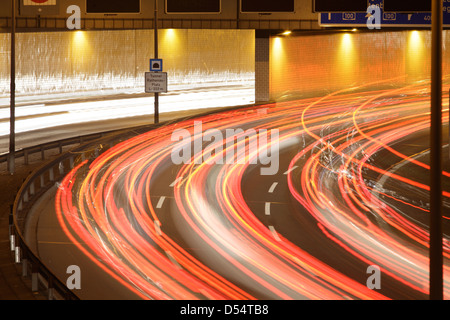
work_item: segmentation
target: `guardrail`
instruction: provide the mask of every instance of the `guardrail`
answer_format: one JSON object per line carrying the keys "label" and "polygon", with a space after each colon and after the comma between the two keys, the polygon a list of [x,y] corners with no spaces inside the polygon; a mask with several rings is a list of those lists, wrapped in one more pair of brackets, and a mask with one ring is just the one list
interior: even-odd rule
{"label": "guardrail", "polygon": [[[71,290],[43,263],[26,242],[24,234],[26,220],[30,210],[36,201],[70,171],[79,162],[96,157],[102,152],[133,135],[149,130],[151,126],[144,126],[136,128],[119,130],[101,133],[44,144],[18,151],[16,157],[25,157],[25,163],[28,163],[28,156],[34,153],[41,153],[44,161],[46,150],[58,149],[60,154],[57,158],[46,163],[28,176],[17,193],[9,218],[9,228],[10,248],[13,253],[15,263],[22,264],[22,276],[31,278],[31,288],[32,292],[46,291],[48,299],[79,300],[78,296]],[[63,153],[63,146],[80,144]],[[2,155],[0,159],[0,163],[7,161],[7,155]]]}
{"label": "guardrail", "polygon": [[[15,158],[24,158],[24,164],[27,165],[29,164],[29,156],[33,154],[40,153],[41,155],[41,160],[46,160],[45,151],[57,149],[59,150],[59,154],[63,154],[63,148],[65,147],[74,145],[98,139],[112,133],[117,132],[117,130],[108,132],[99,133],[76,137],[68,138],[63,140],[46,143],[22,149],[15,152]],[[0,155],[0,164],[8,161],[8,153]]]}

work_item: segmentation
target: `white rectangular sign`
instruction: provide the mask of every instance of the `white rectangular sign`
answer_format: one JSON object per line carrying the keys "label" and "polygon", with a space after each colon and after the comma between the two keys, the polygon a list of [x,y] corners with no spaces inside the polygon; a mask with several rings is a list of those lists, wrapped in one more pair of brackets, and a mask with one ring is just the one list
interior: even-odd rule
{"label": "white rectangular sign", "polygon": [[146,72],[145,75],[145,92],[148,93],[163,92],[167,92],[167,72]]}

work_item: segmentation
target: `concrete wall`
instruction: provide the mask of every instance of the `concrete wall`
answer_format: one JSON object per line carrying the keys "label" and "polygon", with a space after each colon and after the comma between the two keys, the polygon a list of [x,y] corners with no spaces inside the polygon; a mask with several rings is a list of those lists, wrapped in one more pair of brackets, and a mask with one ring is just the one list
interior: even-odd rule
{"label": "concrete wall", "polygon": [[[17,90],[18,94],[67,92],[128,88],[138,92],[144,92],[144,73],[149,70],[149,59],[153,57],[153,30],[111,30],[107,31],[43,32],[31,33],[20,33],[16,35],[17,43],[16,56]],[[185,86],[194,87],[247,83],[253,86],[254,78],[254,30],[204,30],[166,29],[159,31],[159,58],[164,59],[164,71],[168,72],[169,85],[173,88]],[[9,34],[4,33],[0,35],[0,95],[9,94],[10,47]]]}
{"label": "concrete wall", "polygon": [[[270,42],[270,99],[278,100],[325,93],[357,85],[366,84],[377,81],[398,78],[392,83],[405,84],[430,78],[431,69],[431,31],[394,31],[390,32],[346,32],[331,34],[305,36],[271,37]],[[450,75],[450,50],[446,49],[450,43],[450,31],[444,31],[444,48],[443,67],[444,75]]]}

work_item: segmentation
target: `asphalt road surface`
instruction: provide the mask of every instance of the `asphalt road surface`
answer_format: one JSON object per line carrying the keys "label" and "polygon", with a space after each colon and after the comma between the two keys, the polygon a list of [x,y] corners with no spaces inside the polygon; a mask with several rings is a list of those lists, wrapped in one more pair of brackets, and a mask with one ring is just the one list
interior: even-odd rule
{"label": "asphalt road surface", "polygon": [[[57,140],[113,130],[123,129],[154,123],[154,95],[139,93],[139,89],[133,92],[107,92],[87,93],[56,95],[42,95],[18,97],[16,104],[16,149],[20,149]],[[208,110],[237,105],[253,104],[254,100],[254,89],[252,85],[241,84],[223,86],[217,85],[209,87],[191,89],[185,88],[173,89],[168,93],[161,94],[159,101],[160,122],[172,119],[174,114],[183,116]],[[10,117],[9,98],[0,98],[0,154],[9,152]]]}
{"label": "asphalt road surface", "polygon": [[[77,294],[84,299],[421,299],[428,298],[429,134],[429,85],[423,84],[403,88],[375,89],[369,86],[349,89],[324,96],[217,113],[168,125],[134,137],[105,151],[95,160],[76,163],[75,169],[37,204],[28,226],[27,237],[41,258],[65,281],[69,265],[79,265],[83,283]],[[448,226],[449,173],[444,170],[445,296],[449,297],[448,269],[449,265]],[[442,153],[448,164],[448,145],[446,140]],[[448,124],[448,113],[444,113],[444,121]]]}

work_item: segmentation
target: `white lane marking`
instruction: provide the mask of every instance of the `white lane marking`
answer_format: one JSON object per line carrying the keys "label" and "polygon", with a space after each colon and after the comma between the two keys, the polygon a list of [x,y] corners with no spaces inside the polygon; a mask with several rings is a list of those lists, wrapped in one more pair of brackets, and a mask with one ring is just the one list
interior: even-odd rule
{"label": "white lane marking", "polygon": [[170,184],[170,187],[174,187],[177,183],[183,179],[183,177],[180,177],[178,178]]}
{"label": "white lane marking", "polygon": [[177,266],[178,269],[182,269],[181,265],[177,262],[170,251],[165,251],[165,252],[168,257],[172,262],[173,263]]}
{"label": "white lane marking", "polygon": [[288,170],[284,173],[285,175],[289,174],[289,173],[297,168],[298,168],[298,166],[294,166]]}
{"label": "white lane marking", "polygon": [[155,229],[157,234],[160,236],[162,235],[161,228],[161,224],[159,220],[155,220],[154,223]]}
{"label": "white lane marking", "polygon": [[269,216],[270,214],[270,202],[266,202],[265,205],[265,215]]}
{"label": "white lane marking", "polygon": [[278,235],[278,234],[273,226],[269,226],[269,228],[273,236],[277,241],[281,241],[281,240]]}
{"label": "white lane marking", "polygon": [[274,182],[271,186],[268,192],[271,193],[273,193],[274,190],[278,184],[278,182]]}
{"label": "white lane marking", "polygon": [[163,204],[166,197],[165,196],[161,196],[157,204],[156,208],[158,208],[158,209],[162,207]]}

